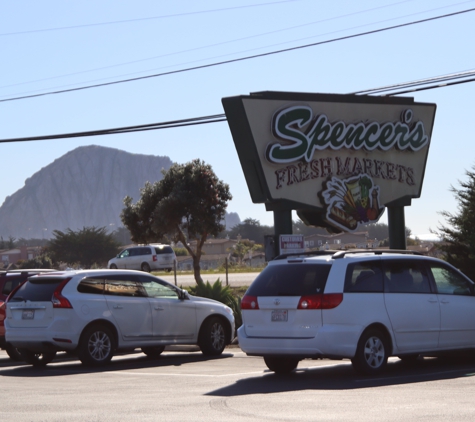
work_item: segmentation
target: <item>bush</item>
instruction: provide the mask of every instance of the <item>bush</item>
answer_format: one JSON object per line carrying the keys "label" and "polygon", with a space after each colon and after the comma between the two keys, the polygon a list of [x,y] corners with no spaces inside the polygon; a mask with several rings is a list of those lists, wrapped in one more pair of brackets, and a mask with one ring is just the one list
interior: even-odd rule
{"label": "bush", "polygon": [[51,259],[48,255],[44,254],[29,260],[26,260],[18,261],[17,266],[20,269],[53,269],[53,264]]}

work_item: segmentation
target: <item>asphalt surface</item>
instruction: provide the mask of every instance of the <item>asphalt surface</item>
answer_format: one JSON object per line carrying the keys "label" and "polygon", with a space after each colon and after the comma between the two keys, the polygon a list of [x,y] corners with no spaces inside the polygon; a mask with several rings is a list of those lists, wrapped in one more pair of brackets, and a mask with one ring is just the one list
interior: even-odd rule
{"label": "asphalt surface", "polygon": [[348,361],[303,360],[295,372],[286,376],[279,376],[267,370],[262,358],[246,356],[237,346],[226,349],[221,357],[210,359],[195,351],[166,350],[159,359],[152,360],[139,353],[126,354],[114,357],[110,365],[96,369],[86,368],[73,358],[63,354],[45,368],[35,368],[9,361],[4,353],[0,354],[0,377],[2,388],[1,420],[18,422],[57,421],[204,421],[208,422],[236,421],[240,422],[283,421],[295,422],[308,421],[409,421],[473,421],[475,417],[473,399],[475,392],[475,360],[472,356],[447,359],[425,359],[414,365],[408,365],[392,357],[385,374],[373,377],[363,377],[356,374]]}

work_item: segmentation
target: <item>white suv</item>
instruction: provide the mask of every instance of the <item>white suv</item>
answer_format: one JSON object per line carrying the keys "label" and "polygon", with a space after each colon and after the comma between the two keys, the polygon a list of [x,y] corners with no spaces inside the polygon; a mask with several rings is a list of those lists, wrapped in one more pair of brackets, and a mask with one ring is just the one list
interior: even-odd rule
{"label": "white suv", "polygon": [[154,270],[163,270],[170,271],[174,268],[176,260],[176,256],[174,251],[171,246],[162,244],[152,244],[148,245],[144,245],[129,247],[120,252],[116,257],[108,261],[108,268],[113,269],[128,269],[141,270],[146,272],[150,272]]}
{"label": "white suv", "polygon": [[6,330],[6,340],[19,349],[24,361],[39,366],[47,364],[55,357],[56,351],[68,351],[75,352],[83,364],[96,366],[108,363],[116,351],[140,348],[149,357],[159,357],[166,345],[187,344],[198,344],[205,355],[220,355],[234,335],[234,318],[232,310],[220,302],[190,295],[186,292],[156,277],[139,271],[127,270],[84,270],[77,271],[51,273],[32,277],[12,292],[7,301],[5,326]]}
{"label": "white suv", "polygon": [[377,373],[384,368],[389,356],[397,356],[402,359],[415,360],[420,355],[431,356],[456,350],[475,348],[475,294],[474,283],[458,270],[444,261],[420,255],[388,250],[387,251],[323,252],[317,256],[280,256],[270,263],[249,287],[241,303],[243,325],[237,330],[241,350],[252,356],[263,356],[268,368],[276,372],[290,372],[296,368],[299,361],[305,358],[349,358],[357,371],[367,374]]}

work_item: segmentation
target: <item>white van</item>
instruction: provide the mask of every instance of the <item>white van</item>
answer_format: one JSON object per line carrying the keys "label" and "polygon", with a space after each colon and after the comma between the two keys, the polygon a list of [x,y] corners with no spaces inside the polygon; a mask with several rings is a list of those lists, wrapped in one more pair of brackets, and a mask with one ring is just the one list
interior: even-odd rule
{"label": "white van", "polygon": [[128,269],[141,270],[146,272],[150,272],[154,270],[162,270],[171,271],[174,267],[176,260],[176,256],[174,251],[170,245],[160,244],[151,244],[147,245],[140,245],[127,248],[120,252],[116,257],[108,261],[108,268],[113,269]]}

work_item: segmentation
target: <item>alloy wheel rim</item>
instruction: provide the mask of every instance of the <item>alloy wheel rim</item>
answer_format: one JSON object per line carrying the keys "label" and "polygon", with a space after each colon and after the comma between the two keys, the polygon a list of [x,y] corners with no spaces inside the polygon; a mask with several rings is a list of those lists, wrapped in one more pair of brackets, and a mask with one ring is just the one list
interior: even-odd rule
{"label": "alloy wheel rim", "polygon": [[364,356],[367,363],[371,368],[379,368],[382,364],[385,358],[385,354],[384,345],[380,338],[376,337],[370,337],[367,341],[364,348]]}
{"label": "alloy wheel rim", "polygon": [[98,361],[103,360],[108,357],[111,349],[111,342],[109,337],[106,333],[102,332],[95,332],[90,338],[88,344],[88,348],[90,356],[94,359]]}
{"label": "alloy wheel rim", "polygon": [[211,334],[211,338],[213,347],[217,350],[221,349],[223,347],[225,339],[224,329],[222,325],[218,323],[214,323],[212,327]]}

